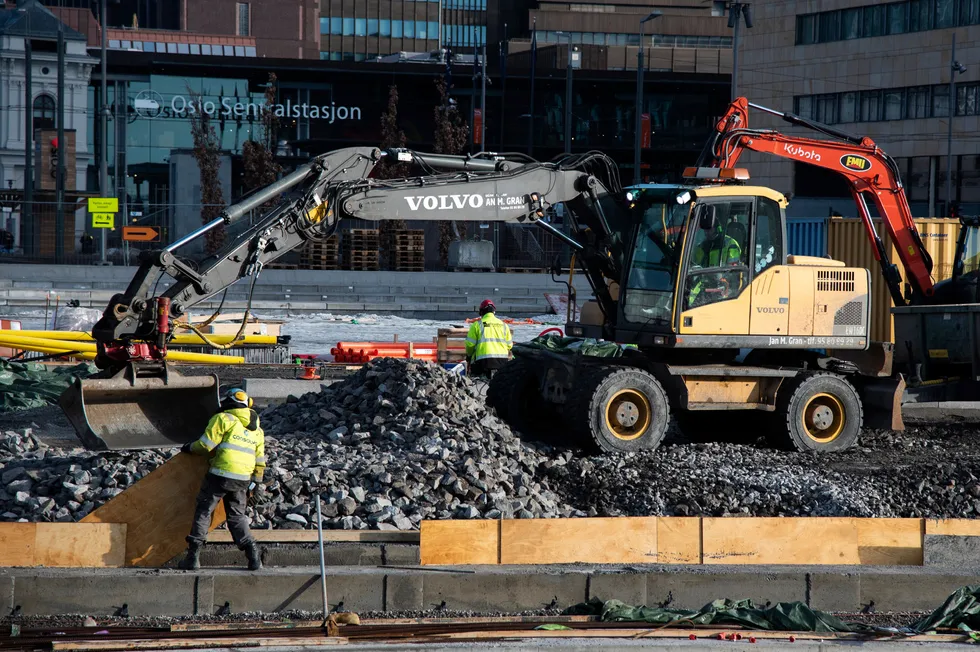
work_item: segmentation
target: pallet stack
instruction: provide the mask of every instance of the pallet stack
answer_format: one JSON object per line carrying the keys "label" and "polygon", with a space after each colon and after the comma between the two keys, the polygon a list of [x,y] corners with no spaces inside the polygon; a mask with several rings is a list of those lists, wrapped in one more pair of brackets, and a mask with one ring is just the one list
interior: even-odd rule
{"label": "pallet stack", "polygon": [[417,272],[424,271],[425,255],[424,230],[394,230],[387,236],[384,244],[388,257],[390,269],[394,271]]}
{"label": "pallet stack", "polygon": [[301,253],[301,268],[311,270],[335,270],[339,269],[339,237],[335,235],[326,240],[318,241],[312,241],[306,244]]}
{"label": "pallet stack", "polygon": [[375,229],[349,229],[344,231],[342,246],[342,265],[344,270],[363,271],[376,271],[380,269],[379,258],[379,231]]}

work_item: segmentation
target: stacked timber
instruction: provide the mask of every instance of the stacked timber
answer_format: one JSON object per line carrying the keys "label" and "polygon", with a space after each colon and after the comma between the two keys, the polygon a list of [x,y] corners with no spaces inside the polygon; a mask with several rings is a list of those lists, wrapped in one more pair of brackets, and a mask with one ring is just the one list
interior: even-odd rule
{"label": "stacked timber", "polygon": [[310,270],[339,270],[339,237],[335,235],[325,240],[308,242],[302,250],[300,268]]}
{"label": "stacked timber", "polygon": [[388,256],[389,268],[394,271],[424,271],[425,253],[424,230],[392,230],[385,238],[384,246]]}
{"label": "stacked timber", "polygon": [[380,269],[379,260],[379,231],[375,229],[349,229],[344,231],[342,247],[342,266],[344,270],[367,271],[376,271]]}

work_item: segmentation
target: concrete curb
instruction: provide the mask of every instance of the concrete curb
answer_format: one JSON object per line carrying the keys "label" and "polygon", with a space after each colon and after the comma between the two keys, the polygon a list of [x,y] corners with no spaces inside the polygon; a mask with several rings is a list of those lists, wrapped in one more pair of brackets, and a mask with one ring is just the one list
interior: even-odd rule
{"label": "concrete curb", "polygon": [[[669,602],[672,607],[696,609],[716,598],[750,598],[760,604],[798,600],[825,611],[856,612],[873,601],[878,612],[932,611],[960,586],[980,583],[980,568],[973,572],[944,572],[926,568],[854,567],[716,567],[668,566],[597,567],[568,565],[564,566],[439,568],[329,567],[326,573],[330,605],[343,601],[345,609],[356,611],[412,611],[433,608],[445,602],[447,609],[489,612],[514,612],[540,609],[553,603],[562,608],[595,597],[650,604]],[[11,569],[0,573],[0,600],[21,606],[24,615],[69,613],[108,615],[125,601],[133,615],[206,615],[228,600],[234,612],[303,610],[320,611],[319,571],[314,567],[295,567],[250,573],[237,570],[204,570],[196,572],[136,569]]]}

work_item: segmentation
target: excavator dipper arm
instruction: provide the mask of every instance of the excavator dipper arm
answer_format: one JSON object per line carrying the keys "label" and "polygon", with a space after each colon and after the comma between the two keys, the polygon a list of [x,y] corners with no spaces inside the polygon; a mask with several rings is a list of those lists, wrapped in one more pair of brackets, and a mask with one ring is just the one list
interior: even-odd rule
{"label": "excavator dipper arm", "polygon": [[[897,251],[912,289],[914,302],[926,300],[933,295],[932,260],[920,237],[911,214],[897,164],[869,138],[856,136],[792,114],[780,112],[750,103],[744,98],[737,98],[716,125],[716,132],[702,153],[699,165],[711,167],[734,167],[744,150],[766,153],[823,168],[841,175],[847,180],[877,260],[896,306],[907,303],[901,288],[901,277],[896,266],[890,263],[882,240],[876,230],[865,198],[870,197]],[[805,127],[829,136],[834,140],[789,136],[776,131],[750,129],[748,125],[749,107],[776,115],[792,124]]]}

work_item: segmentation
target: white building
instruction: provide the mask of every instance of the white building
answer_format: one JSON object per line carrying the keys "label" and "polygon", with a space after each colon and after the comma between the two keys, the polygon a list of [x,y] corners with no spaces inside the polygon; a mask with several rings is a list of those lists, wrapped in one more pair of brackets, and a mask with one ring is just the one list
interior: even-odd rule
{"label": "white building", "polygon": [[[32,116],[33,131],[40,128],[55,128],[58,92],[57,49],[59,19],[36,0],[18,0],[14,9],[0,9],[0,189],[24,189],[24,174],[25,138],[31,137],[25,130],[25,40],[29,35],[32,45],[32,81],[30,109]],[[74,169],[67,170],[66,175],[75,175],[76,189],[86,189],[87,168],[94,160],[89,145],[89,113],[96,109],[89,105],[89,79],[98,59],[88,55],[85,36],[65,25],[65,129],[76,131],[76,159]],[[20,213],[16,208],[14,213],[5,213],[0,227],[14,232],[16,243],[20,244]],[[84,211],[75,218],[74,228],[78,236],[84,229]]]}

